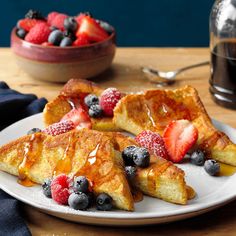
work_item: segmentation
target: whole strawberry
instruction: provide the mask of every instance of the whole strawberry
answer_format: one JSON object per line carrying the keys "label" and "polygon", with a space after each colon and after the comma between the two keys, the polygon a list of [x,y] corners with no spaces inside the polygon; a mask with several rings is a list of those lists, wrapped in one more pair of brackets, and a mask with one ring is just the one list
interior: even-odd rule
{"label": "whole strawberry", "polygon": [[147,130],[146,131],[142,131],[140,134],[135,137],[136,142],[142,146],[148,149],[150,153],[163,158],[167,159],[169,158],[168,155],[167,150],[166,150],[163,138],[157,133]]}
{"label": "whole strawberry", "polygon": [[29,42],[37,44],[41,44],[48,41],[48,37],[51,31],[50,30],[49,26],[45,23],[38,23],[32,28],[31,29],[27,35],[26,34],[25,40]]}
{"label": "whole strawberry", "polygon": [[22,19],[18,21],[17,26],[18,28],[23,29],[28,32],[29,31],[36,25],[40,23],[44,23],[46,22],[40,19],[33,19],[25,18],[27,19]]}
{"label": "whole strawberry", "polygon": [[100,101],[100,105],[102,109],[104,114],[108,116],[113,116],[113,111],[117,103],[121,98],[122,96],[120,91],[115,88],[109,88],[105,90],[104,90],[102,94],[101,95]]}

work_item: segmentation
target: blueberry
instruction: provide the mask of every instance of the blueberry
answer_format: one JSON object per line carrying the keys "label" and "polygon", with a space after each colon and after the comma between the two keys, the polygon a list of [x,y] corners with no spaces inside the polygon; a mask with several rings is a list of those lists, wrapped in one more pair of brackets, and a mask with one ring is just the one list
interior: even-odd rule
{"label": "blueberry", "polygon": [[27,136],[28,135],[36,133],[41,132],[41,129],[37,128],[33,128],[27,132]]}
{"label": "blueberry", "polygon": [[99,23],[100,25],[109,35],[113,33],[114,31],[113,27],[106,22],[99,20]]}
{"label": "blueberry", "polygon": [[77,210],[84,210],[88,208],[89,204],[89,200],[88,196],[84,193],[83,193],[79,192],[81,193],[74,193],[70,194],[68,201],[69,206],[74,209]]}
{"label": "blueberry", "polygon": [[65,19],[64,22],[64,28],[67,30],[73,31],[73,32],[77,30],[78,26],[78,24],[76,20],[75,21],[74,17],[69,17]]}
{"label": "blueberry", "polygon": [[44,195],[49,198],[53,197],[51,195],[51,181],[52,183],[51,179],[46,179],[42,185]]}
{"label": "blueberry", "polygon": [[96,199],[96,206],[97,210],[108,211],[112,209],[112,199],[109,195],[105,193],[102,193],[98,195]]}
{"label": "blueberry", "polygon": [[101,117],[102,113],[102,109],[101,109],[100,105],[96,104],[92,105],[91,105],[88,112],[89,112],[89,116],[94,118],[99,117]]}
{"label": "blueberry", "polygon": [[63,37],[68,37],[73,41],[77,40],[76,39],[76,37],[75,33],[69,30],[65,30],[67,31],[64,31],[63,35],[65,36]]}
{"label": "blueberry", "polygon": [[133,159],[134,151],[138,148],[135,146],[129,146],[125,148],[122,152],[122,157],[126,166],[130,166],[134,165]]}
{"label": "blueberry", "polygon": [[16,26],[17,29],[22,29],[20,25],[20,20],[18,20]]}
{"label": "blueberry", "polygon": [[99,104],[99,98],[94,94],[91,94],[87,95],[84,99],[84,103],[89,107],[96,104]]}
{"label": "blueberry", "polygon": [[93,192],[89,192],[85,194],[88,196],[89,202],[88,208],[93,206],[95,197],[94,196]]}
{"label": "blueberry", "polygon": [[126,166],[125,169],[126,175],[129,180],[133,180],[136,175],[136,171],[137,171],[136,167],[132,166]]}
{"label": "blueberry", "polygon": [[136,165],[140,167],[148,167],[150,163],[150,155],[147,149],[140,147],[142,148],[137,148],[134,152],[133,156],[133,160]]}
{"label": "blueberry", "polygon": [[61,40],[62,42],[63,37],[63,33],[59,30],[55,30],[51,32],[48,38],[48,42],[49,42],[56,46],[60,45]]}
{"label": "blueberry", "polygon": [[60,43],[60,47],[65,47],[73,45],[72,44],[72,39],[68,37],[64,37]]}
{"label": "blueberry", "polygon": [[89,182],[85,176],[79,176],[75,178],[74,181],[73,186],[73,190],[76,192],[82,192],[84,193],[88,192],[89,184]]}
{"label": "blueberry", "polygon": [[205,171],[210,175],[215,176],[213,175],[217,175],[220,171],[220,167],[219,163],[214,160],[210,159],[210,160],[205,161],[204,166]]}
{"label": "blueberry", "polygon": [[200,166],[204,165],[205,160],[205,156],[203,151],[199,150],[197,150],[193,152],[190,156],[190,160],[192,164]]}
{"label": "blueberry", "polygon": [[18,29],[16,32],[17,36],[22,39],[24,39],[27,33],[24,29]]}

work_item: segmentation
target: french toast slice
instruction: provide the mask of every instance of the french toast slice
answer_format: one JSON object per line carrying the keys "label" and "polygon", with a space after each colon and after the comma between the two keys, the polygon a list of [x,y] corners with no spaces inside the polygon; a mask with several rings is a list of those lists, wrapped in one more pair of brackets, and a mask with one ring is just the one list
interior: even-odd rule
{"label": "french toast slice", "polygon": [[39,133],[22,137],[5,145],[0,148],[0,169],[11,174],[18,176],[22,184],[32,181],[41,185],[44,180],[60,173],[64,173],[70,176],[85,175],[93,184],[94,193],[97,194],[104,192],[111,196],[116,207],[124,210],[133,211],[134,207],[134,203],[130,188],[124,172],[123,161],[119,152],[114,149],[114,146],[109,137],[100,132],[84,129],[78,131],[74,131],[55,136],[51,136]]}
{"label": "french toast slice", "polygon": [[[149,167],[145,168],[138,168],[135,179],[133,181],[134,186],[138,188],[142,192],[146,195],[162,199],[169,202],[180,204],[187,204],[187,199],[192,199],[195,195],[194,190],[190,187],[186,185],[185,180],[185,175],[184,171],[179,168],[172,163],[162,158],[157,156],[151,155],[151,163]],[[116,149],[121,152],[128,146],[134,145],[139,146],[134,139],[123,134],[118,132],[107,132],[107,135],[109,135],[113,141]]]}
{"label": "french toast slice", "polygon": [[142,94],[133,94],[123,97],[116,106],[114,110],[114,116],[113,120],[117,127],[137,135],[144,130],[150,130],[162,134],[166,126],[171,120],[186,119],[192,121],[194,125],[198,130],[198,139],[197,143],[198,147],[205,151],[208,156],[221,162],[235,166],[236,166],[236,144],[233,144],[226,134],[218,130],[213,126],[212,122],[205,109],[200,99],[196,90],[190,86],[184,86],[186,87],[174,90],[153,90],[147,91]]}
{"label": "french toast slice", "polygon": [[[48,126],[52,124],[60,121],[64,115],[79,104],[83,106],[86,110],[87,109],[84,105],[83,101],[85,96],[89,94],[94,94],[98,96],[102,93],[103,89],[96,84],[92,82],[86,80],[74,79],[70,79],[65,85],[60,93],[55,99],[48,103],[46,105],[43,112],[44,120],[45,125]],[[104,117],[100,118],[91,118],[92,125],[92,129],[104,131],[114,131],[119,130],[114,124],[112,118],[108,117]]]}

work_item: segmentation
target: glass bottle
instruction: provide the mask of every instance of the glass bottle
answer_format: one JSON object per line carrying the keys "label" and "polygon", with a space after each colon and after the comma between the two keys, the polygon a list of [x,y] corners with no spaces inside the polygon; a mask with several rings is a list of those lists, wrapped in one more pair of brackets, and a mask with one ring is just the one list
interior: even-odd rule
{"label": "glass bottle", "polygon": [[217,0],[213,6],[210,17],[210,39],[211,61],[211,67],[210,90],[211,94],[215,102],[225,107],[229,108],[236,109],[236,0]]}

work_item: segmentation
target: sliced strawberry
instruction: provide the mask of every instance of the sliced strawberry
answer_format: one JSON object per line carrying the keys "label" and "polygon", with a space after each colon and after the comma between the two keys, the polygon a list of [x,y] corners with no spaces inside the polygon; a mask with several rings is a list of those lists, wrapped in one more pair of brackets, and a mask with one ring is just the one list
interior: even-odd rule
{"label": "sliced strawberry", "polygon": [[88,40],[91,41],[98,42],[103,40],[107,38],[108,36],[108,35],[104,29],[97,23],[95,19],[94,19],[89,16],[85,16],[81,19],[80,26],[77,31],[76,36],[79,38],[81,34],[85,34],[88,36]]}
{"label": "sliced strawberry", "polygon": [[17,24],[19,28],[21,28],[27,31],[27,32],[37,24],[40,23],[45,22],[45,21],[37,19],[32,19],[27,18],[19,20]]}
{"label": "sliced strawberry", "polygon": [[83,18],[87,16],[87,14],[85,13],[81,13],[76,17],[75,18],[76,22],[77,20],[78,25],[80,25]]}
{"label": "sliced strawberry", "polygon": [[186,120],[176,120],[171,122],[170,122],[165,129],[163,135],[164,142],[171,161],[175,162],[179,162],[183,159],[185,155],[196,142],[198,138],[198,131],[190,121]]}
{"label": "sliced strawberry", "polygon": [[81,33],[73,43],[73,46],[82,46],[87,45],[91,42],[89,42],[87,34]]}
{"label": "sliced strawberry", "polygon": [[92,128],[92,124],[90,118],[85,110],[81,107],[76,107],[78,108],[74,108],[63,117],[62,120],[71,120],[74,124],[76,127],[76,129],[89,128],[89,129]]}

